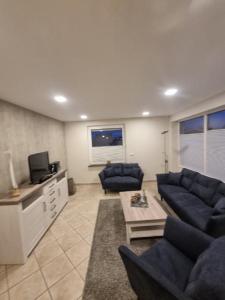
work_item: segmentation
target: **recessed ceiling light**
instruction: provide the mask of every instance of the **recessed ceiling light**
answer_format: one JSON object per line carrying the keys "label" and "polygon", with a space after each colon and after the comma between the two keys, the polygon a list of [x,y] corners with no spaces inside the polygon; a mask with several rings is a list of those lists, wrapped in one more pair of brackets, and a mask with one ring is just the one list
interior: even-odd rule
{"label": "recessed ceiling light", "polygon": [[170,88],[168,89],[164,92],[165,97],[166,96],[175,96],[173,95],[177,94],[178,90],[177,88]]}
{"label": "recessed ceiling light", "polygon": [[54,100],[60,103],[66,102],[67,100],[67,98],[61,95],[56,95],[54,98]]}
{"label": "recessed ceiling light", "polygon": [[80,118],[84,120],[87,119],[87,115],[81,115]]}
{"label": "recessed ceiling light", "polygon": [[145,110],[142,114],[142,116],[149,116],[150,114],[150,112],[146,111]]}

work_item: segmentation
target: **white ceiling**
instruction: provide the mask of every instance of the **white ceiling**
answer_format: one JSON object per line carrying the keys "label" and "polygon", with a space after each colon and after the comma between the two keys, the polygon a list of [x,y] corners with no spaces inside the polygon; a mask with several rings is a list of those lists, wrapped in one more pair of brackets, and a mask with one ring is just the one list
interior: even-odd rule
{"label": "white ceiling", "polygon": [[[139,117],[144,110],[150,110],[153,115],[170,115],[176,113],[209,97],[225,90],[225,0],[211,0],[18,0],[0,0],[0,98],[55,118],[66,121],[79,120],[80,114],[87,114],[90,119],[103,119],[127,117]],[[170,98],[163,96],[164,89],[175,85],[180,91],[176,97]],[[55,103],[52,97],[56,94],[62,94],[68,98],[68,102],[63,104]]]}

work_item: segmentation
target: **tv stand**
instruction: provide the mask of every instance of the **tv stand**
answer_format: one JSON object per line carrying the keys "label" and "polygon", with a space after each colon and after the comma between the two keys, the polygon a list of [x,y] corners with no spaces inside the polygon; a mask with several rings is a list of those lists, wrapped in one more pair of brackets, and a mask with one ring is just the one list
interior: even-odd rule
{"label": "tv stand", "polygon": [[26,261],[28,256],[37,244],[49,227],[57,217],[65,205],[68,201],[68,194],[67,175],[66,170],[61,170],[44,182],[40,184],[32,185],[28,184],[21,187],[21,195],[15,198],[5,197],[0,200],[0,234],[1,238],[0,249],[0,264],[24,264]]}

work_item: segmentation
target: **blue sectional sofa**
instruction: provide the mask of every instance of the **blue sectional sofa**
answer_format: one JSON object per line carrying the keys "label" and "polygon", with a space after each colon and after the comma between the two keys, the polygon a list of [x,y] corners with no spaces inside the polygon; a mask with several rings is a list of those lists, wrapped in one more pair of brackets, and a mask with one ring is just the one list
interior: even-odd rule
{"label": "blue sectional sofa", "polygon": [[141,190],[143,178],[144,174],[138,164],[134,163],[130,164],[126,163],[116,163],[112,164],[108,164],[99,174],[99,176],[102,186],[106,193],[108,191],[112,191],[119,192],[124,191]]}
{"label": "blue sectional sofa", "polygon": [[179,217],[186,222],[194,226],[212,236],[217,237],[225,234],[225,183],[222,182],[213,178],[208,177],[188,169],[184,169],[179,173],[158,174],[157,177],[158,191],[161,196]]}
{"label": "blue sectional sofa", "polygon": [[138,297],[138,300],[225,300],[225,286],[224,282],[225,274],[225,236],[215,239],[209,236],[195,228],[175,218],[168,217],[163,238],[140,256],[135,255],[130,249],[125,246],[120,246],[119,251],[125,266],[131,286]]}

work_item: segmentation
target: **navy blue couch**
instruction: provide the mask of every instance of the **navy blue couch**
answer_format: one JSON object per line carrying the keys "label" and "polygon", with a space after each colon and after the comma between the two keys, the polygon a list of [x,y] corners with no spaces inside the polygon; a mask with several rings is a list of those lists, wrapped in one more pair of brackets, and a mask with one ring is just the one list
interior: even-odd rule
{"label": "navy blue couch", "polygon": [[220,181],[203,175],[188,169],[184,169],[179,173],[158,174],[157,177],[158,191],[161,196],[181,219],[212,236],[217,237],[225,234],[225,184]]}
{"label": "navy blue couch", "polygon": [[137,256],[125,246],[120,246],[119,251],[126,269],[131,286],[138,297],[138,300],[225,300],[225,236],[215,239],[202,232],[186,223],[168,216],[163,239],[141,255]]}
{"label": "navy blue couch", "polygon": [[105,192],[109,191],[113,191],[118,192],[124,191],[141,190],[143,178],[144,174],[138,164],[134,163],[133,164],[123,163],[113,163],[115,164],[110,164],[105,167],[99,174],[99,176],[101,181],[102,187],[105,191]]}

